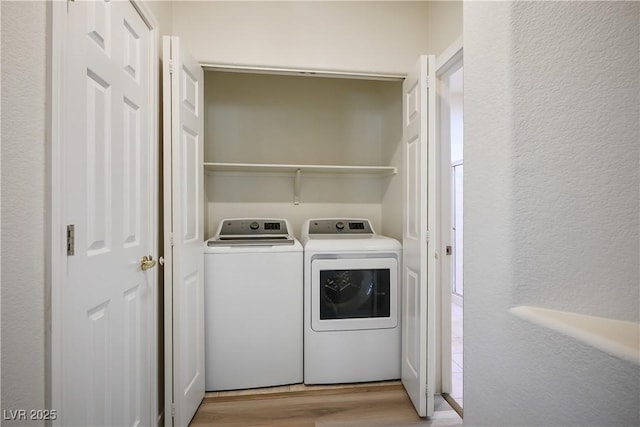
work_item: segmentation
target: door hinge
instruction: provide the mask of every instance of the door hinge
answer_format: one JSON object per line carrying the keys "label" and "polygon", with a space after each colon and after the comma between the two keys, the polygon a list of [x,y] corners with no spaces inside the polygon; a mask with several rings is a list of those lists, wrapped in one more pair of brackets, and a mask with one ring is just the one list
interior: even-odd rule
{"label": "door hinge", "polygon": [[430,237],[430,235],[429,230],[427,230],[425,235],[426,239],[426,243],[429,243]]}
{"label": "door hinge", "polygon": [[66,238],[67,240],[66,244],[67,250],[67,256],[71,256],[75,255],[75,225],[67,225],[66,232]]}
{"label": "door hinge", "polygon": [[174,71],[173,62],[172,60],[169,60],[168,65],[170,75],[171,73],[172,75]]}
{"label": "door hinge", "polygon": [[174,246],[174,238],[172,233],[169,238],[171,248],[172,247]]}
{"label": "door hinge", "polygon": [[175,405],[173,402],[171,405],[171,416],[174,417],[175,417]]}

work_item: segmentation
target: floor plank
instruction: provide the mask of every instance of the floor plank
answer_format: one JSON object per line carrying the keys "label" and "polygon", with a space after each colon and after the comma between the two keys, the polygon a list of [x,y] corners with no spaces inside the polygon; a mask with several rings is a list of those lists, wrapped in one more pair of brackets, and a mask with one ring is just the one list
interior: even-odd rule
{"label": "floor plank", "polygon": [[461,426],[462,421],[446,402],[438,395],[435,415],[429,419],[422,419],[418,417],[405,391],[400,387],[385,387],[378,390],[374,388],[355,388],[348,390],[341,389],[335,394],[323,389],[322,393],[283,393],[246,396],[235,396],[231,399],[206,398],[190,425],[194,427],[210,426],[231,427],[375,427],[401,427],[424,426],[442,427]]}

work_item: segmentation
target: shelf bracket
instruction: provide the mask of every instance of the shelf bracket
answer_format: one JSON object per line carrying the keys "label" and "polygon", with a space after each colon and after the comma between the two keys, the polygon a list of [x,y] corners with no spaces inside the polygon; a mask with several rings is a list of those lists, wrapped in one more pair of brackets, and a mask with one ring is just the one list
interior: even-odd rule
{"label": "shelf bracket", "polygon": [[300,192],[300,182],[301,170],[302,169],[298,168],[295,173],[294,180],[294,205],[299,205],[300,202],[299,198]]}

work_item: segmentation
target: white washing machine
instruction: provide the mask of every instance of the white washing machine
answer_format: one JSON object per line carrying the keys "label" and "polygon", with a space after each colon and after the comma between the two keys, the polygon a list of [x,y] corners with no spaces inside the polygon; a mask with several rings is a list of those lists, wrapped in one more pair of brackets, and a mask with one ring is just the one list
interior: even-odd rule
{"label": "white washing machine", "polygon": [[310,384],[344,383],[400,379],[401,358],[400,311],[400,281],[401,245],[397,240],[375,234],[369,221],[365,219],[310,219],[303,226],[301,241],[304,247],[304,383]]}
{"label": "white washing machine", "polygon": [[290,224],[284,219],[227,219],[220,222],[216,235],[205,244],[205,389],[210,391],[242,389],[301,383],[303,379],[303,251],[301,244],[289,234]]}

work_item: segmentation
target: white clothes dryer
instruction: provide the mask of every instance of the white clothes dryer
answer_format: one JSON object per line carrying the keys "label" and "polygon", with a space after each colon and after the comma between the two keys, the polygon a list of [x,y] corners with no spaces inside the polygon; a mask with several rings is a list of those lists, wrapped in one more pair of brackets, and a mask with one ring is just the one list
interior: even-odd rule
{"label": "white clothes dryer", "polygon": [[301,244],[289,234],[290,224],[284,219],[226,219],[220,222],[216,235],[205,244],[205,390],[210,391],[242,389],[301,383],[303,379],[303,252]]}
{"label": "white clothes dryer", "polygon": [[400,281],[401,245],[397,240],[376,234],[367,219],[310,219],[304,225],[301,238],[304,249],[304,383],[309,384],[346,383],[400,379]]}

